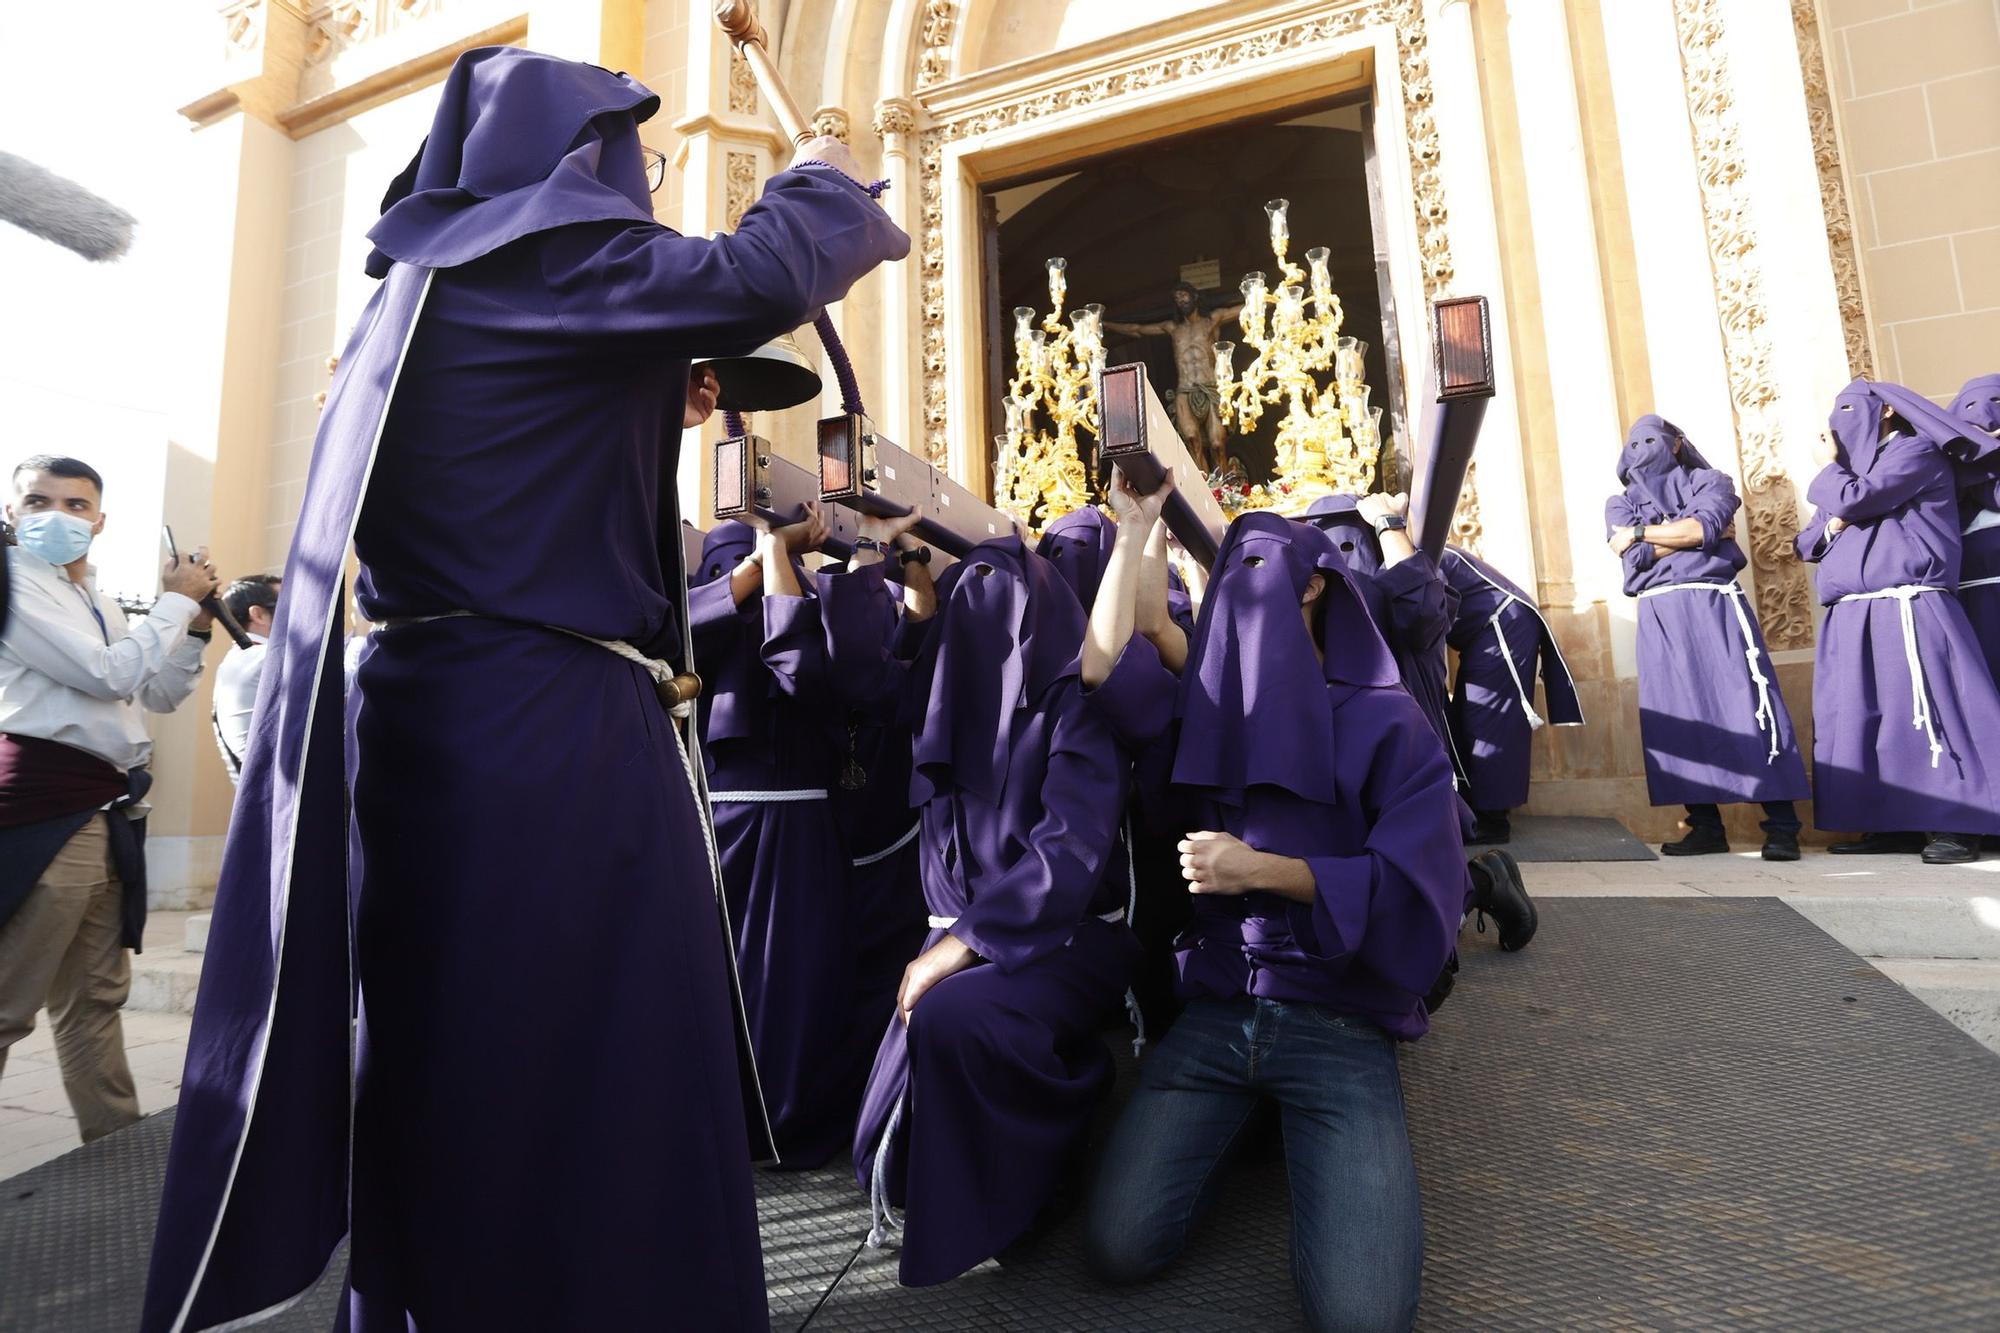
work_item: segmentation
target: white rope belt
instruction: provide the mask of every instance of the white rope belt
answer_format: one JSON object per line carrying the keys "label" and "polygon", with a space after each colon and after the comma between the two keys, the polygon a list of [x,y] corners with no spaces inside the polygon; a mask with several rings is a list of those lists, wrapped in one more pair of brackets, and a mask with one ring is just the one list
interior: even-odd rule
{"label": "white rope belt", "polygon": [[921,821],[915,823],[891,845],[878,851],[853,859],[850,864],[855,868],[860,868],[875,864],[892,856],[899,852],[918,836],[921,826]]}
{"label": "white rope belt", "polygon": [[1760,732],[1768,731],[1770,740],[1766,766],[1774,762],[1780,751],[1780,741],[1771,694],[1771,683],[1761,670],[1761,654],[1745,603],[1743,590],[1737,583],[1688,583],[1655,587],[1643,591],[1638,595],[1643,598],[1688,590],[1714,591],[1728,599],[1733,610],[1744,642],[1744,653],[1749,675],[1758,693],[1756,718]]}
{"label": "white rope belt", "polygon": [[1912,603],[1916,597],[1928,593],[1943,593],[1946,589],[1928,585],[1903,585],[1878,591],[1849,594],[1838,599],[1843,603],[1872,600],[1893,599],[1897,601],[1908,669],[1911,675],[1913,692],[1913,728],[1925,731],[1930,749],[1931,767],[1937,768],[1944,747],[1938,738],[1919,651]]}
{"label": "white rope belt", "polygon": [[[949,929],[961,919],[957,916],[929,915],[928,924],[935,929]],[[1113,924],[1124,922],[1128,916],[1127,908],[1120,908],[1106,913],[1098,914],[1098,919]]]}
{"label": "white rope belt", "polygon": [[1534,707],[1528,686],[1524,683],[1516,665],[1502,627],[1502,615],[1508,607],[1520,601],[1518,597],[1508,594],[1489,620],[1498,645],[1501,657],[1515,686],[1527,721],[1532,732],[1546,726],[1545,721]]}
{"label": "white rope belt", "polygon": [[828,789],[813,789],[761,790],[712,790],[709,794],[712,803],[726,803],[768,804],[819,801],[828,799]]}
{"label": "white rope belt", "polygon": [[1961,591],[1990,586],[2000,586],[2000,575],[1995,575],[1962,581],[1959,585]]}

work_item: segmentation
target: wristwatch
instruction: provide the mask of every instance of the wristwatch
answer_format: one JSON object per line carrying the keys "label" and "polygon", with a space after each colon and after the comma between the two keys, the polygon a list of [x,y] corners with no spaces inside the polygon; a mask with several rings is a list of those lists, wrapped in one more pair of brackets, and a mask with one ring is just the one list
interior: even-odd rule
{"label": "wristwatch", "polygon": [[1407,521],[1403,515],[1392,513],[1386,513],[1370,521],[1377,534],[1387,531],[1399,531],[1407,528]]}
{"label": "wristwatch", "polygon": [[866,550],[882,554],[887,550],[882,543],[874,538],[866,536],[859,536],[852,543],[853,549],[857,552]]}
{"label": "wristwatch", "polygon": [[931,563],[932,553],[930,548],[926,545],[910,549],[899,550],[897,554],[899,564],[906,567],[913,563],[927,566]]}

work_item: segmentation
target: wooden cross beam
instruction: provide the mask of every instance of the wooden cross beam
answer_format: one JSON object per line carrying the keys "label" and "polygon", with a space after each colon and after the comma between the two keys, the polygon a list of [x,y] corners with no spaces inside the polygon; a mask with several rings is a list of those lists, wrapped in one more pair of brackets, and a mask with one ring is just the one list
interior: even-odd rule
{"label": "wooden cross beam", "polygon": [[819,467],[818,498],[861,513],[879,516],[902,516],[921,505],[925,514],[913,531],[929,545],[957,559],[984,541],[1016,534],[1014,521],[927,462],[876,433],[867,416],[844,414],[819,421],[818,439]]}
{"label": "wooden cross beam", "polygon": [[[759,519],[774,527],[800,522],[805,516],[804,503],[821,499],[819,479],[809,470],[779,456],[765,438],[749,434],[720,441],[714,447],[714,482],[715,512],[718,519]],[[833,559],[845,562],[852,554],[854,541],[859,534],[857,513],[837,506],[829,506],[825,512],[833,531],[820,550]]]}
{"label": "wooden cross beam", "polygon": [[1488,301],[1482,296],[1437,300],[1432,307],[1434,353],[1419,436],[1421,452],[1408,521],[1418,546],[1437,561],[1443,554],[1487,405],[1496,392]]}
{"label": "wooden cross beam", "polygon": [[1163,513],[1169,529],[1204,570],[1212,566],[1228,521],[1163,404],[1150,389],[1143,362],[1108,367],[1102,374],[1099,390],[1100,456],[1116,464],[1139,492],[1150,494],[1161,484],[1167,467],[1174,470],[1176,488]]}

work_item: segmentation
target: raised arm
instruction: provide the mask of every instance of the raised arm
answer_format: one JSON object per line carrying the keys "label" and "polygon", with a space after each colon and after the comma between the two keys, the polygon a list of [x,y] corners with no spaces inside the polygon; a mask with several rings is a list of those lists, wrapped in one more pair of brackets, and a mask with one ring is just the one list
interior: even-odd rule
{"label": "raised arm", "polygon": [[712,238],[685,237],[659,225],[575,226],[548,232],[540,248],[543,270],[562,327],[580,337],[643,338],[671,356],[738,355],[812,319],[878,264],[906,256],[910,242],[863,187],[831,169],[807,167],[783,171],[767,182],[762,197],[745,212],[735,231]]}
{"label": "raised arm", "polygon": [[1011,971],[1064,947],[1089,909],[1090,901],[1103,878],[1125,808],[1128,764],[1103,720],[1074,694],[1062,705],[1051,735],[1049,760],[1040,794],[1041,814],[1026,838],[1026,851],[1001,872],[979,883],[966,910],[950,929],[950,934],[1003,971]]}
{"label": "raised arm", "polygon": [[187,686],[160,711],[169,711],[192,687],[193,677],[199,674],[200,641],[187,638],[188,626],[200,609],[195,602],[177,592],[163,592],[146,618],[131,625],[124,636],[109,644],[93,622],[88,630],[77,628],[68,612],[41,584],[17,577],[12,582],[12,603],[5,641],[5,650],[34,670],[92,698],[107,701],[139,697],[161,673],[175,673],[175,683]]}
{"label": "raised arm", "polygon": [[1171,331],[1172,325],[1166,322],[1134,323],[1111,321],[1103,321],[1101,327],[1108,331],[1131,336],[1165,335]]}
{"label": "raised arm", "polygon": [[1154,495],[1140,496],[1132,487],[1121,470],[1115,469],[1109,496],[1117,521],[1113,549],[1107,561],[1091,611],[1081,658],[1081,678],[1086,689],[1102,685],[1134,632],[1139,620],[1137,609],[1145,545],[1173,487],[1171,469]]}
{"label": "raised arm", "polygon": [[1885,444],[1873,467],[1866,474],[1857,474],[1837,457],[1826,464],[1807,489],[1807,499],[1820,510],[1851,524],[1871,522],[1893,512],[1933,487],[1949,487],[1952,478],[1951,463],[1935,451],[1908,439]]}

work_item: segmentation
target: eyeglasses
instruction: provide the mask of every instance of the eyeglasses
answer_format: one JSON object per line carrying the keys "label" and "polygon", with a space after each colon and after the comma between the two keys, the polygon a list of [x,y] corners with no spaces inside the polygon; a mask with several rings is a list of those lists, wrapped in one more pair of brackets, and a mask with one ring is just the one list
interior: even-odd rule
{"label": "eyeglasses", "polygon": [[661,189],[666,178],[667,158],[662,152],[654,148],[642,146],[642,153],[646,166],[646,174],[649,192],[656,193]]}

